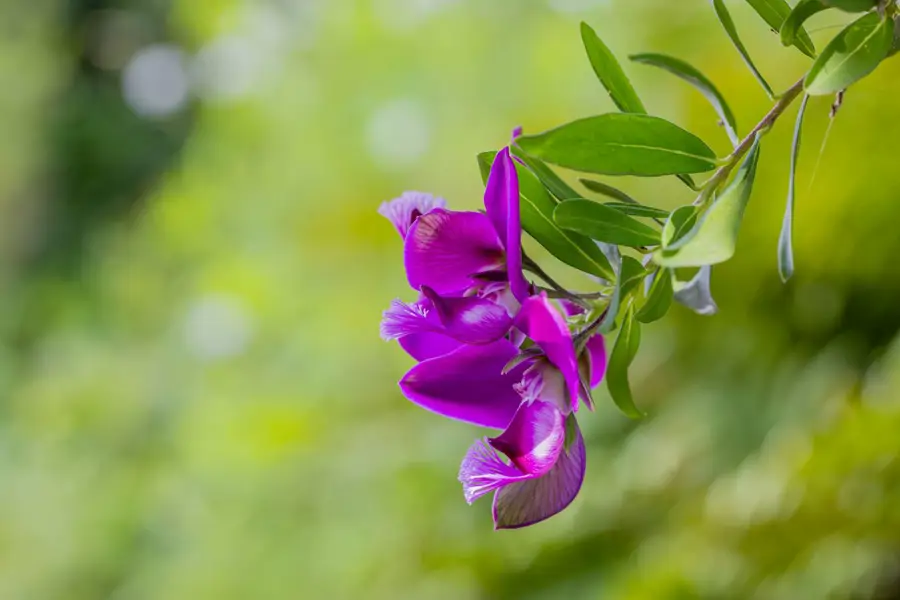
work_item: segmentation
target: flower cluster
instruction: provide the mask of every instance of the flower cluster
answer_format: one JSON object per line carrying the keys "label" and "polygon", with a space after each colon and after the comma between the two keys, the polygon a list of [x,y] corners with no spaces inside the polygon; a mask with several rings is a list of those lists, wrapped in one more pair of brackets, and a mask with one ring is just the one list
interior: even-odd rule
{"label": "flower cluster", "polygon": [[447,210],[445,200],[412,191],[382,205],[378,212],[391,221],[403,239],[406,277],[419,299],[409,304],[396,299],[385,313],[380,329],[384,339],[395,340],[418,362],[400,381],[400,389],[409,400],[435,413],[475,425],[503,431],[499,435],[476,441],[463,459],[458,475],[468,503],[494,491],[493,514],[495,528],[518,528],[542,521],[566,508],[576,497],[585,475],[585,445],[574,415],[582,402],[591,407],[590,390],[602,380],[607,363],[603,339],[589,330],[572,334],[568,317],[577,322],[582,308],[567,301],[556,302],[524,277],[517,168],[507,147],[496,155],[489,174],[484,199],[484,213]]}

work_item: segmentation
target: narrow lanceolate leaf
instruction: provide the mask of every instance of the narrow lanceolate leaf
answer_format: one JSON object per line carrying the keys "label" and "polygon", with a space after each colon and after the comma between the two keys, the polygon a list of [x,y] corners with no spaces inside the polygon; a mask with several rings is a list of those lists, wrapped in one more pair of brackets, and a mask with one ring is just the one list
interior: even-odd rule
{"label": "narrow lanceolate leaf", "polygon": [[781,42],[785,46],[793,45],[800,29],[807,19],[818,13],[828,9],[830,7],[822,0],[800,0],[782,24],[780,31]]}
{"label": "narrow lanceolate leaf", "polygon": [[630,418],[639,419],[644,417],[645,413],[636,406],[629,381],[628,370],[635,357],[640,345],[641,337],[640,324],[634,317],[634,309],[630,308],[624,318],[617,337],[610,358],[606,378],[608,388],[613,400],[622,412]]}
{"label": "narrow lanceolate leaf", "polygon": [[824,0],[825,4],[831,7],[837,8],[846,12],[863,12],[872,9],[878,4],[878,0]]}
{"label": "narrow lanceolate leaf", "polygon": [[612,262],[616,263],[616,283],[607,310],[598,328],[599,333],[607,334],[614,330],[621,306],[625,303],[630,292],[637,287],[646,272],[640,262],[629,256],[619,256],[617,246],[611,246],[620,259]]}
{"label": "narrow lanceolate leaf", "polygon": [[619,189],[599,181],[584,179],[580,179],[581,184],[588,190],[620,201],[624,203],[638,204],[638,201]]}
{"label": "narrow lanceolate leaf", "polygon": [[740,142],[737,131],[736,119],[723,96],[711,81],[695,68],[682,60],[664,54],[652,53],[644,53],[630,56],[632,61],[657,67],[662,69],[686,81],[698,90],[710,103],[717,113],[725,128],[730,140],[735,146]]}
{"label": "narrow lanceolate leaf", "polygon": [[697,209],[692,205],[689,205],[680,207],[672,212],[665,224],[662,235],[662,245],[664,249],[678,241],[692,229],[696,223],[697,219]]}
{"label": "narrow lanceolate leaf", "polygon": [[625,202],[609,202],[604,204],[604,206],[615,209],[627,215],[649,218],[660,219],[666,219],[670,215],[667,211],[643,205]]}
{"label": "narrow lanceolate leaf", "polygon": [[632,247],[656,246],[660,244],[660,233],[651,227],[615,209],[590,200],[576,199],[560,203],[554,212],[554,219],[561,228],[579,233],[601,242]]}
{"label": "narrow lanceolate leaf", "polygon": [[523,161],[526,165],[538,178],[544,185],[548,191],[560,201],[575,198],[581,198],[582,195],[573,189],[542,161],[533,157],[529,156],[523,152],[516,146],[511,147],[513,155]]}
{"label": "narrow lanceolate leaf", "polygon": [[[791,11],[790,5],[784,0],[746,0],[775,32],[779,32],[784,22],[787,18]],[[815,47],[806,30],[800,29],[797,34],[793,44],[802,52],[811,58],[815,57]]]}
{"label": "narrow lanceolate leaf", "polygon": [[771,87],[752,61],[746,48],[740,38],[736,27],[732,18],[723,1],[724,0],[711,0],[717,15],[727,34],[738,51],[747,66],[770,98],[774,98],[774,93]]}
{"label": "narrow lanceolate leaf", "polygon": [[616,58],[591,27],[582,21],[581,26],[582,39],[593,70],[615,104],[621,112],[647,114],[644,106]]}
{"label": "narrow lanceolate leaf", "polygon": [[790,279],[794,271],[794,261],[792,244],[793,218],[795,200],[796,178],[796,172],[801,142],[802,125],[809,97],[805,95],[800,106],[796,121],[792,146],[790,167],[788,197],[778,247],[778,263],[780,276],[785,283]]}
{"label": "narrow lanceolate leaf", "polygon": [[[522,227],[533,238],[559,260],[582,271],[610,281],[613,276],[613,269],[604,254],[593,241],[579,234],[560,228],[553,220],[553,213],[557,203],[548,193],[537,177],[524,166],[517,163],[516,168],[519,180],[520,194],[520,210]],[[477,157],[485,181],[495,152],[485,152]]]}
{"label": "narrow lanceolate leaf", "polygon": [[636,316],[638,320],[644,323],[650,323],[660,319],[667,313],[672,303],[673,297],[672,273],[669,269],[661,268],[656,272],[649,290],[646,301]]}
{"label": "narrow lanceolate leaf", "polygon": [[889,53],[893,43],[894,23],[889,19],[884,19],[876,11],[867,14],[849,25],[836,36],[823,51],[811,68],[805,80],[806,92],[811,95],[828,95],[844,89],[872,72]]}
{"label": "narrow lanceolate leaf", "polygon": [[578,120],[538,135],[519,137],[518,144],[524,152],[547,162],[578,171],[609,175],[658,176],[683,173],[697,173],[712,170],[716,164],[715,153],[698,137],[663,119],[645,115],[618,113],[612,113]]}
{"label": "narrow lanceolate leaf", "polygon": [[711,265],[726,261],[733,256],[742,218],[751,193],[759,156],[759,138],[758,136],[734,178],[692,229],[684,237],[654,254],[654,259],[658,264],[668,267],[686,267]]}

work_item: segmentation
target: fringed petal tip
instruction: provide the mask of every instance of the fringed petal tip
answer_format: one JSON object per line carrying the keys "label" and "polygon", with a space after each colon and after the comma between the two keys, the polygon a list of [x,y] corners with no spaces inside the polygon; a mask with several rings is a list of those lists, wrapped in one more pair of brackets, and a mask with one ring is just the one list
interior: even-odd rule
{"label": "fringed petal tip", "polygon": [[430,331],[432,328],[428,321],[428,310],[420,303],[408,304],[396,299],[391,302],[390,307],[384,311],[382,320],[380,324],[380,334],[383,340],[392,341],[416,333]]}
{"label": "fringed petal tip", "polygon": [[474,443],[468,451],[461,464],[458,476],[458,480],[462,483],[465,501],[470,505],[481,497],[510,483],[528,477],[520,472],[513,466],[504,462],[485,437]]}
{"label": "fringed petal tip", "polygon": [[443,198],[437,197],[427,193],[414,191],[406,191],[399,197],[381,204],[378,209],[378,213],[389,220],[397,230],[401,237],[405,238],[409,229],[418,217],[427,213],[436,208],[446,208],[446,202]]}

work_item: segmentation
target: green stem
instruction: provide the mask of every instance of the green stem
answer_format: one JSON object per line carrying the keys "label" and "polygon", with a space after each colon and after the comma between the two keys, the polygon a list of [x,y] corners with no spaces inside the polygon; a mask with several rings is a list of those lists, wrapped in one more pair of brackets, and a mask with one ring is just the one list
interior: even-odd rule
{"label": "green stem", "polygon": [[711,178],[702,185],[702,190],[694,205],[701,206],[706,204],[718,188],[725,182],[744,156],[752,147],[757,135],[762,135],[766,133],[786,110],[803,92],[805,75],[780,96],[774,106],[743,140],[738,145],[727,159],[725,164],[716,171]]}

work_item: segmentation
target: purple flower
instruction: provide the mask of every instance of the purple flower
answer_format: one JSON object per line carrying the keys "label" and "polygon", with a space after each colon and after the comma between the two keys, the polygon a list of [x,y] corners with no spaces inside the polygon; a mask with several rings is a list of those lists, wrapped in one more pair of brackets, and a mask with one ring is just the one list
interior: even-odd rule
{"label": "purple flower", "polygon": [[378,213],[388,219],[394,225],[401,237],[405,238],[410,228],[419,216],[426,214],[436,208],[446,208],[446,202],[443,198],[435,197],[427,193],[412,191],[406,191],[399,197],[387,202],[383,202],[379,208]]}

